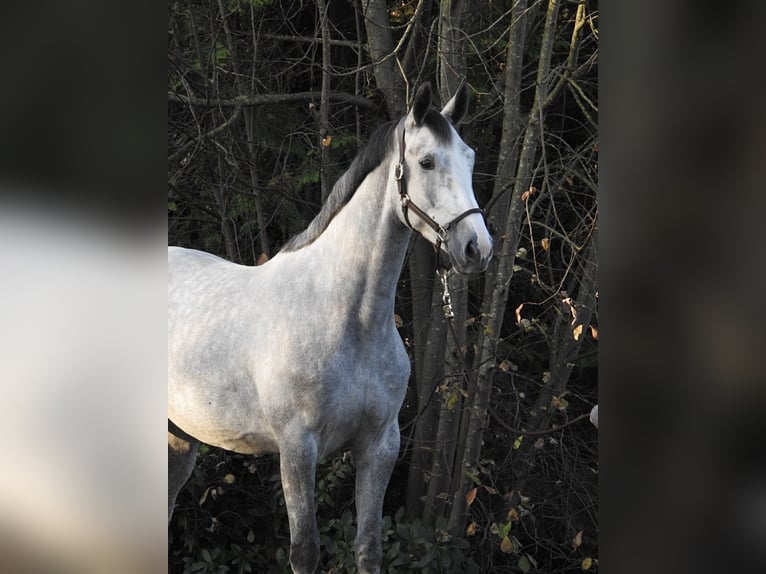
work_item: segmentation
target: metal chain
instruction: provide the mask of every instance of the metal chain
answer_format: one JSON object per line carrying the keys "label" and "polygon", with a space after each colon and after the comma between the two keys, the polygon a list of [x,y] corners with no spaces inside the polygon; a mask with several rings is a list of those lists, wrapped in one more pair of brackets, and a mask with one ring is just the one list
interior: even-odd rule
{"label": "metal chain", "polygon": [[443,288],[442,303],[442,309],[446,320],[454,319],[454,314],[448,284],[448,277],[449,271],[446,269],[442,269],[438,271]]}

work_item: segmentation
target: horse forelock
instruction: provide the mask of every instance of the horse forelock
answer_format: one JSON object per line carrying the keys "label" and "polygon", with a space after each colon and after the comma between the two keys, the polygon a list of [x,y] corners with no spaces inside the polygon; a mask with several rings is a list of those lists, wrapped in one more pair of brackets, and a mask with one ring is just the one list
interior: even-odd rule
{"label": "horse forelock", "polygon": [[349,168],[337,181],[319,213],[304,231],[293,237],[281,248],[282,252],[295,251],[312,243],[329,225],[332,220],[337,214],[349,201],[368,174],[380,165],[393,148],[395,139],[393,135],[398,121],[392,121],[384,124],[374,131],[368,142],[352,162]]}
{"label": "horse forelock", "polygon": [[433,134],[437,142],[448,144],[452,141],[453,134],[453,130],[449,121],[447,118],[435,109],[431,108],[426,113],[423,120],[423,125],[429,129]]}

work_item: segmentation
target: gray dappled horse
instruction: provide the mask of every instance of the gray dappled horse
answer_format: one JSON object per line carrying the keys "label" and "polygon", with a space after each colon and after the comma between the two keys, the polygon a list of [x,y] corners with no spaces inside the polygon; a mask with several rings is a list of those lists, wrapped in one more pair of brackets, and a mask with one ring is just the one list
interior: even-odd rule
{"label": "gray dappled horse", "polygon": [[484,271],[492,254],[492,241],[472,191],[473,150],[463,142],[454,128],[466,112],[468,92],[463,85],[440,112],[431,108],[431,86],[425,83],[417,92],[410,113],[379,128],[334,187],[322,209],[306,230],[289,241],[273,259],[258,267],[241,266],[203,252],[175,247],[168,248],[169,282],[168,316],[169,522],[177,495],[194,467],[199,441],[244,454],[280,453],[280,469],[291,534],[290,562],[295,574],[313,574],[318,566],[320,548],[314,508],[315,470],[317,461],[340,449],[351,448],[356,468],[356,561],[359,573],[379,573],[382,557],[381,532],[383,498],[400,446],[398,415],[408,382],[411,364],[393,320],[395,291],[411,231],[415,230],[445,253],[458,273]]}

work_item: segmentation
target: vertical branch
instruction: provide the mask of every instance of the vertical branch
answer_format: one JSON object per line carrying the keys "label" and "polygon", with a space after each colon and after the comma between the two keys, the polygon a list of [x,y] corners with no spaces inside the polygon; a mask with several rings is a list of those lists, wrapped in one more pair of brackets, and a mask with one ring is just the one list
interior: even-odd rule
{"label": "vertical branch", "polygon": [[[358,44],[356,52],[357,56],[357,64],[354,76],[354,95],[360,95],[362,91],[361,81],[362,82],[363,53],[362,34],[359,9],[358,0],[353,0],[353,5],[355,17],[356,36]],[[356,137],[357,145],[361,147],[361,118],[358,106],[354,106]]]}
{"label": "vertical branch", "polygon": [[[249,154],[248,163],[250,182],[253,193],[257,224],[259,229],[259,240],[261,250],[266,256],[270,255],[269,241],[263,209],[258,176],[256,168],[256,156],[257,148],[255,144],[255,133],[253,117],[254,110],[249,108],[244,115],[245,121],[245,129],[248,145]],[[235,49],[236,45],[230,28],[222,0],[217,0],[231,61],[232,70],[239,95],[246,96],[247,92],[243,77],[240,72]]]}
{"label": "vertical branch", "polygon": [[[261,254],[270,257],[270,244],[264,211],[261,191],[259,185],[259,179],[256,167],[257,163],[257,153],[255,121],[255,109],[251,108],[245,116],[246,135],[248,140],[249,162],[249,170],[251,185],[253,192],[254,203]],[[256,53],[258,43],[256,35],[255,18],[255,8],[251,2],[250,7],[251,26],[253,37],[254,54],[253,59],[253,70],[251,74],[251,93],[255,92],[255,73]]]}
{"label": "vertical branch", "polygon": [[320,24],[322,39],[322,77],[319,116],[320,162],[320,181],[322,204],[330,193],[330,186],[327,180],[327,168],[329,164],[329,147],[330,143],[329,124],[329,113],[330,103],[329,96],[331,79],[330,72],[331,68],[330,39],[330,33],[328,13],[329,0],[316,0],[320,14]]}
{"label": "vertical branch", "polygon": [[[566,389],[573,366],[573,361],[578,353],[586,337],[585,330],[590,324],[595,308],[595,297],[597,281],[597,230],[594,230],[583,253],[577,274],[573,278],[573,283],[578,286],[574,304],[576,311],[576,319],[571,322],[569,313],[559,313],[553,332],[551,344],[551,355],[548,373],[523,428],[527,431],[536,432],[546,428],[551,416],[551,403],[553,398],[562,394]],[[520,462],[515,474],[521,477],[518,489],[522,489],[524,480],[529,471],[535,451],[532,445],[533,441],[529,441],[525,438],[517,458]],[[575,329],[581,332],[574,336]]]}
{"label": "vertical branch", "polygon": [[214,193],[218,209],[221,227],[221,233],[223,237],[227,257],[230,261],[237,262],[239,261],[237,246],[231,223],[227,214],[228,209],[227,202],[227,198],[224,190],[226,186],[224,174],[226,170],[224,163],[220,155],[217,157],[219,182],[214,185]]}

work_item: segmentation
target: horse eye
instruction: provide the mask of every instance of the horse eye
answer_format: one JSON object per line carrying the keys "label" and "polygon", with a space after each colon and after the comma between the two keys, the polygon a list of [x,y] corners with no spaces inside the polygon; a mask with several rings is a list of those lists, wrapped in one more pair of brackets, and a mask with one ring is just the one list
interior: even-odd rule
{"label": "horse eye", "polygon": [[427,158],[420,160],[419,163],[422,168],[426,170],[430,170],[434,169],[434,163],[432,159],[430,158]]}

